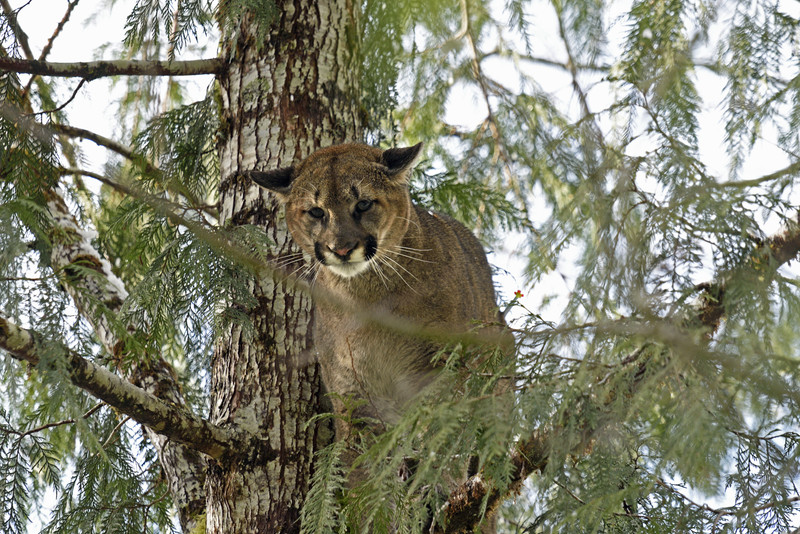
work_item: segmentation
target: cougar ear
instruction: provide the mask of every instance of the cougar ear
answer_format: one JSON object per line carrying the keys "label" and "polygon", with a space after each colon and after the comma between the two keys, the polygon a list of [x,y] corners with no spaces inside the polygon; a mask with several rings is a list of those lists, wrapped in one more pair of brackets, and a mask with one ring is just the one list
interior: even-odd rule
{"label": "cougar ear", "polygon": [[276,193],[281,200],[285,200],[291,191],[292,185],[294,178],[294,167],[285,167],[267,171],[247,171],[243,174],[260,186]]}
{"label": "cougar ear", "polygon": [[413,146],[402,148],[393,148],[385,150],[381,156],[381,162],[389,173],[393,175],[404,173],[412,168],[420,154],[422,147],[421,142]]}

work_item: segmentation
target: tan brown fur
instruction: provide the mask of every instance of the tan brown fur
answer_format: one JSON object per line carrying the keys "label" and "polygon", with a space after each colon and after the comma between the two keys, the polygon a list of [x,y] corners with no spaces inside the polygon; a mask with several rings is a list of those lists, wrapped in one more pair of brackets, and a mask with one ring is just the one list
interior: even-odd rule
{"label": "tan brown fur", "polygon": [[[320,267],[315,283],[359,309],[379,310],[426,327],[452,332],[466,331],[479,323],[500,323],[490,268],[480,243],[463,225],[447,216],[430,212],[412,204],[408,189],[408,176],[421,146],[386,151],[363,145],[349,144],[319,150],[292,168],[249,175],[258,183],[277,192],[286,209],[286,219],[293,238],[306,253],[327,264]],[[353,397],[366,401],[356,414],[391,424],[397,420],[411,401],[437,376],[437,366],[431,360],[442,348],[437,342],[395,332],[360,319],[336,306],[320,305],[317,311],[314,334],[315,344],[325,383],[337,414],[346,412],[342,398]],[[369,255],[370,235],[375,238],[375,253],[363,271],[346,264]],[[340,422],[336,432],[340,440],[349,431],[348,424]],[[364,212],[359,211],[360,202],[372,202]],[[332,251],[347,252],[347,263]]]}

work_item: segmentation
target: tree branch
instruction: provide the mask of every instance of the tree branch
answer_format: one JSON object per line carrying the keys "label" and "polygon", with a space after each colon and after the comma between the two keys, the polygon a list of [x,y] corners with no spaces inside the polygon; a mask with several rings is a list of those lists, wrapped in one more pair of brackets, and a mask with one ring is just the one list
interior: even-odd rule
{"label": "tree branch", "polygon": [[[44,61],[51,50],[56,38],[58,37],[69,19],[74,9],[80,0],[72,0],[68,3],[67,10],[43,49],[38,58],[39,61]],[[23,89],[23,95],[26,96],[29,94],[31,87],[37,77],[32,75]],[[27,59],[33,59],[31,56]]]}
{"label": "tree branch", "polygon": [[534,472],[541,471],[546,467],[549,457],[549,438],[535,431],[526,441],[520,441],[511,458],[512,469],[509,486],[502,491],[495,486],[487,484],[480,474],[471,477],[451,492],[450,497],[441,510],[444,516],[444,527],[437,523],[431,534],[452,534],[473,532],[482,516],[483,506],[486,505],[486,515],[491,514],[507,496],[518,493],[524,481]]}
{"label": "tree branch", "polygon": [[772,281],[779,267],[797,257],[800,252],[800,219],[793,225],[756,246],[743,265],[719,277],[719,281],[701,284],[697,287],[703,291],[703,299],[696,318],[694,324],[706,329],[709,337],[715,333],[725,312],[724,305],[724,300],[729,280],[748,272],[757,273],[763,276],[766,281]]}
{"label": "tree branch", "polygon": [[712,187],[742,188],[753,187],[761,185],[766,182],[780,179],[800,172],[800,160],[798,160],[781,169],[765,175],[755,178],[744,180],[728,181],[715,184]]}
{"label": "tree branch", "polygon": [[[63,345],[59,345],[57,349],[66,362],[69,375],[73,383],[144,425],[169,438],[185,444],[214,458],[220,458],[227,451],[241,447],[242,436],[221,428],[181,409],[176,405],[166,402],[125,380],[103,367],[83,358]],[[0,315],[0,347],[17,359],[38,366],[41,360],[41,350],[36,333],[20,327]]]}
{"label": "tree branch", "polygon": [[[131,364],[125,368],[127,379],[136,387],[155,396],[168,406],[176,407],[187,406],[172,367],[158,354],[127,354],[127,337],[137,331],[136,325],[130,323],[122,324],[115,321],[128,294],[122,281],[112,272],[110,263],[92,245],[91,236],[84,231],[70,212],[58,188],[43,191],[53,223],[50,237],[53,245],[50,266],[59,278],[80,312],[92,325],[98,338],[110,355],[119,358],[126,356]],[[183,532],[193,532],[206,505],[204,489],[208,459],[196,449],[170,439],[145,425],[144,429],[157,454],[170,489]],[[60,130],[62,134],[86,138],[128,157],[146,171],[160,172],[147,161],[115,142],[88,131],[60,125],[45,126],[37,122],[31,114],[24,114],[17,107],[0,101],[0,114],[46,142]]]}
{"label": "tree branch", "polygon": [[[17,435],[23,437],[38,433],[53,428],[73,424],[77,421],[71,418],[63,420],[44,424],[34,428],[24,431],[19,431],[9,428],[5,428],[3,432],[9,432]],[[96,404],[83,415],[81,419],[87,419],[107,403],[101,401]]]}
{"label": "tree branch", "polygon": [[40,61],[45,60],[52,48],[54,41],[60,34],[66,24],[69,20],[74,9],[80,0],[72,0],[68,2],[67,10],[43,49],[38,59]]}
{"label": "tree branch", "polygon": [[[450,534],[472,532],[483,516],[484,505],[488,514],[495,510],[508,496],[518,493],[526,478],[534,473],[543,471],[548,462],[552,444],[560,439],[558,428],[546,430],[538,429],[524,440],[520,440],[511,456],[512,468],[507,488],[499,488],[484,481],[480,474],[471,477],[451,492],[447,502],[441,510],[443,526],[437,524],[431,532],[438,534]],[[706,294],[695,311],[695,315],[674,328],[674,332],[665,332],[658,326],[641,333],[646,338],[673,341],[677,344],[690,343],[689,338],[681,334],[688,328],[701,328],[706,330],[708,340],[717,329],[725,312],[723,300],[728,280],[747,271],[760,273],[766,281],[772,280],[779,267],[800,255],[800,221],[756,246],[742,266],[720,276],[721,280],[699,286]],[[631,374],[631,380],[625,391],[625,395],[635,395],[644,383],[645,372],[650,359],[646,357],[640,361],[643,351],[638,351],[621,362],[625,368],[635,365],[638,369]],[[601,421],[581,433],[579,441],[571,449],[574,454],[583,454],[596,435],[605,428],[607,422]],[[690,347],[685,353],[696,353]]]}
{"label": "tree branch", "polygon": [[[53,219],[54,229],[52,239],[51,267],[61,275],[64,285],[81,314],[91,323],[98,338],[110,355],[119,358],[127,355],[131,362],[127,378],[134,386],[156,396],[169,406],[180,407],[186,404],[171,366],[160,355],[125,354],[126,337],[137,330],[134,324],[115,325],[110,318],[118,315],[128,294],[124,284],[112,271],[110,263],[93,247],[89,238],[72,215],[58,190],[46,191],[49,211]],[[191,532],[197,524],[198,516],[205,506],[204,488],[206,461],[194,448],[172,441],[149,427],[144,426],[163,466],[184,532]],[[89,276],[85,270],[74,269],[77,264],[95,272]]]}
{"label": "tree branch", "polygon": [[[82,86],[88,81],[84,78],[79,81],[69,98],[61,104],[56,107],[55,109],[44,110],[34,113],[38,115],[43,114],[47,114],[56,113],[63,110],[64,108],[74,100]],[[31,80],[26,88],[27,90],[30,85]]]}
{"label": "tree branch", "polygon": [[556,12],[558,23],[559,33],[564,45],[568,60],[566,65],[572,79],[573,88],[580,104],[582,115],[582,120],[585,120],[597,146],[605,152],[607,151],[602,131],[588,105],[588,98],[579,81],[578,64],[567,34],[567,29],[564,23],[564,17],[563,8],[559,2],[552,2],[553,6]]}
{"label": "tree branch", "polygon": [[[144,174],[161,179],[163,179],[163,172],[159,169],[144,156],[135,152],[128,147],[114,140],[88,130],[60,123],[53,123],[46,127],[53,131],[52,132],[75,138],[79,138],[91,141],[100,146],[108,149],[131,161],[134,165],[139,167]],[[178,191],[173,191],[179,194],[184,195],[194,206],[202,206],[202,203],[197,200],[185,187]],[[93,177],[97,177],[97,174],[88,174],[83,171],[79,171],[80,174],[86,174]],[[213,212],[209,212],[209,214],[216,216]]]}
{"label": "tree branch", "polygon": [[[140,200],[144,197],[146,197],[146,193],[141,191],[137,191],[108,177],[101,174],[84,169],[74,168],[60,168],[58,170],[61,175],[81,175],[95,179],[123,194],[131,196]],[[218,211],[214,205],[196,205],[189,208],[177,204],[171,203],[171,208],[174,213],[190,211],[195,211],[202,212],[211,217],[217,219],[219,215]]]}
{"label": "tree branch", "polygon": [[[152,163],[144,156],[135,152],[126,146],[114,140],[91,131],[64,124],[54,123],[48,126],[53,133],[57,133],[71,137],[75,137],[88,140],[93,142],[99,146],[106,148],[129,160],[145,174],[158,179],[166,189],[170,189],[170,184],[165,183],[163,172]],[[187,188],[182,187],[178,190],[172,189],[172,191],[184,196],[194,206],[204,206]],[[0,107],[0,112],[2,112],[2,107]],[[212,211],[208,213],[214,215]]]}
{"label": "tree branch", "polygon": [[223,72],[226,66],[223,60],[219,58],[181,61],[145,61],[123,60],[61,63],[5,57],[0,57],[0,71],[7,71],[37,75],[64,77],[78,77],[90,80],[103,77],[124,75],[129,76],[186,76],[210,74],[217,75]]}
{"label": "tree branch", "polygon": [[11,7],[7,0],[0,0],[0,5],[2,5],[3,11],[16,38],[24,54],[29,60],[33,60],[34,57],[28,41],[27,35],[21,28],[18,23],[16,12]]}
{"label": "tree branch", "polygon": [[54,123],[47,126],[55,133],[62,134],[71,137],[85,139],[93,142],[99,146],[106,148],[136,163],[140,164],[145,172],[150,173],[159,172],[158,169],[143,157],[136,154],[126,146],[111,139],[91,131],[64,124]]}

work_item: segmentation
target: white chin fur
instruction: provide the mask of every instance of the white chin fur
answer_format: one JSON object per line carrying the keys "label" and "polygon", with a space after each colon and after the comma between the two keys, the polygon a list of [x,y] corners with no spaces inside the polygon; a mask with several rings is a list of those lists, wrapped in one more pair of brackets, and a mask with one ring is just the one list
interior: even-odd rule
{"label": "white chin fur", "polygon": [[355,263],[351,262],[338,264],[329,264],[325,266],[333,273],[345,278],[349,278],[357,275],[366,270],[369,266],[369,261],[360,261]]}

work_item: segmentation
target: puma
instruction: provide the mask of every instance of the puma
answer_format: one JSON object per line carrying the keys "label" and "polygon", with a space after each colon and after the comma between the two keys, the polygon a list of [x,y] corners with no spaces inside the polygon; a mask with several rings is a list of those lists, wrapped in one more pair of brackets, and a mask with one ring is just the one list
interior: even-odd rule
{"label": "puma", "polygon": [[[421,151],[422,143],[411,147],[383,150],[360,144],[348,144],[321,149],[294,166],[264,172],[250,171],[246,175],[259,185],[275,193],[285,206],[286,220],[293,239],[319,266],[315,282],[340,302],[350,303],[353,309],[382,311],[423,327],[452,333],[465,332],[479,324],[492,324],[498,331],[503,320],[497,309],[491,271],[481,244],[466,227],[448,216],[427,211],[413,204],[408,189],[409,174]],[[401,333],[374,323],[364,321],[342,307],[321,303],[317,308],[314,331],[315,346],[325,383],[336,413],[346,414],[345,399],[354,397],[364,401],[354,416],[391,424],[397,421],[411,401],[437,377],[437,364],[432,361],[443,346],[433,340]],[[337,419],[337,439],[344,439],[349,429],[346,422]]]}

